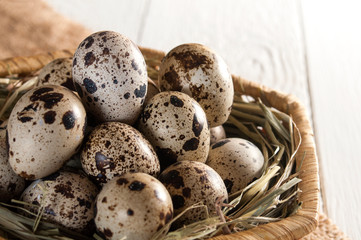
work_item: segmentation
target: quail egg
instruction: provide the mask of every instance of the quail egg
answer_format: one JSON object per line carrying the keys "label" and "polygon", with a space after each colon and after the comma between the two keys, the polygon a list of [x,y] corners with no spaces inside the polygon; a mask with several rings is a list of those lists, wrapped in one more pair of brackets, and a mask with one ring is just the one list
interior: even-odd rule
{"label": "quail egg", "polygon": [[6,202],[15,197],[19,196],[24,189],[25,187],[25,180],[16,174],[12,169],[8,161],[8,153],[6,145],[5,139],[1,138],[0,141],[0,201],[2,202]]}
{"label": "quail egg", "polygon": [[38,81],[37,86],[48,85],[48,84],[59,85],[63,86],[73,91],[75,91],[75,89],[72,77],[72,58],[59,58],[52,61],[43,67],[40,71],[38,77]]}
{"label": "quail egg", "polygon": [[226,134],[224,129],[222,125],[219,125],[219,126],[211,128],[210,129],[210,143],[211,145],[222,139],[224,139],[226,138]]}
{"label": "quail egg", "polygon": [[86,125],[86,113],[84,108],[78,97],[71,91],[65,87],[53,85],[48,85],[35,88],[29,91],[21,97],[14,107],[9,118],[7,129],[9,148],[9,162],[14,171],[23,178],[30,180],[41,178],[49,175],[59,170],[66,161],[75,153],[82,142]]}
{"label": "quail egg", "polygon": [[190,43],[192,44],[183,44],[176,47],[169,52],[163,59],[160,67],[158,80],[162,91],[168,90],[184,92],[194,98],[205,110],[211,128],[225,123],[231,111],[233,101],[234,89],[231,75],[226,64],[222,58],[212,50],[205,46],[200,44]]}
{"label": "quail egg", "polygon": [[213,168],[222,178],[226,186],[229,193],[234,193],[244,188],[253,180],[261,176],[264,163],[264,156],[257,146],[247,140],[239,138],[228,138],[219,141],[212,145],[209,154],[206,164]]}
{"label": "quail egg", "polygon": [[[92,226],[94,214],[94,202],[98,192],[97,187],[87,178],[85,174],[61,171],[41,179],[35,181],[22,193],[22,201],[44,208],[44,213],[43,217],[48,221],[76,231],[81,232]],[[31,212],[38,213],[38,208],[25,205]]]}
{"label": "quail egg", "polygon": [[[178,162],[170,166],[160,174],[159,179],[166,187],[172,198],[175,216],[176,216],[188,207],[192,206],[194,204],[201,202],[208,207],[210,217],[215,215],[217,201],[227,201],[228,197],[227,190],[221,178],[215,170],[203,163],[194,161],[184,161]],[[182,215],[174,224],[179,227],[183,225],[189,224],[206,218],[207,214],[204,208],[194,208]]]}
{"label": "quail egg", "polygon": [[114,178],[104,185],[96,200],[96,210],[95,223],[98,231],[108,239],[114,239],[141,240],[150,239],[152,235],[165,226],[173,218],[173,207],[171,198],[163,184],[153,177],[144,173],[128,173]]}
{"label": "quail egg", "polygon": [[160,93],[160,89],[159,88],[154,81],[149,78],[148,79],[148,88],[147,93],[144,104],[147,104],[150,99],[157,94]]}
{"label": "quail egg", "polygon": [[82,166],[86,173],[95,178],[98,182],[103,183],[107,182],[115,176],[128,172],[142,172],[147,173],[155,177],[157,177],[160,171],[160,166],[158,158],[151,145],[141,134],[140,132],[131,126],[120,122],[107,122],[96,127],[89,136],[82,150],[81,157]]}
{"label": "quail egg", "polygon": [[120,121],[131,125],[136,121],[141,111],[147,91],[147,71],[144,58],[138,47],[128,38],[116,32],[110,31],[95,32],[82,41],[74,54],[72,74],[76,90],[81,98],[84,105],[88,111],[98,118],[98,121]]}
{"label": "quail egg", "polygon": [[210,136],[206,116],[203,110],[195,100],[189,96],[181,92],[174,92],[169,91],[159,93],[149,100],[142,113],[139,123],[139,129],[152,144],[158,156],[161,166],[161,170],[175,162],[190,159],[196,161],[205,162],[208,156]]}

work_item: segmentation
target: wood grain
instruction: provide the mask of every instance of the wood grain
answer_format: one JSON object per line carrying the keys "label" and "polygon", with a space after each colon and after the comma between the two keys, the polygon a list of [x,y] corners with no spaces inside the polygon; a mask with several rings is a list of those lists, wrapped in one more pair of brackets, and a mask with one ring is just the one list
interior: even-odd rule
{"label": "wood grain", "polygon": [[228,64],[231,72],[245,78],[274,88],[278,90],[296,95],[310,110],[305,71],[305,64],[303,56],[303,50],[298,11],[296,2],[279,0],[270,2],[265,0],[249,1],[233,1],[229,0],[223,1],[208,1],[204,0],[198,1],[170,1],[152,0],[145,22],[143,37],[140,41],[140,45],[167,51],[180,44],[190,42],[197,42],[209,46],[220,54]]}
{"label": "wood grain", "polygon": [[87,4],[80,0],[70,2],[58,0],[47,0],[48,3],[58,11],[68,17],[83,24],[94,31],[109,29],[125,34],[142,46],[167,51],[180,44],[188,42],[199,42],[212,48],[220,54],[227,62],[231,72],[240,76],[274,88],[278,90],[296,95],[306,106],[310,115],[308,88],[306,79],[302,40],[298,15],[298,6],[295,1],[277,0],[272,2],[264,0],[249,1],[243,0],[239,1],[229,0],[223,1],[209,0],[193,1],[189,0],[183,1],[163,1],[159,0],[145,1],[123,1],[109,0],[100,2],[95,0],[87,1]]}
{"label": "wood grain", "polygon": [[361,165],[358,152],[361,144],[361,113],[360,109],[361,75],[361,33],[359,25],[361,21],[360,6],[356,1],[315,1],[307,0],[302,2],[305,34],[311,93],[313,105],[314,124],[324,183],[324,195],[329,217],[353,239],[358,239],[361,235],[359,224],[361,220],[361,193],[358,185],[361,181],[361,176],[359,172]]}
{"label": "wood grain", "polygon": [[47,0],[47,3],[60,13],[70,18],[74,21],[79,22],[93,31],[114,30],[127,36],[134,41],[138,43],[140,32],[142,30],[144,15],[148,7],[148,1],[144,0],[131,1],[131,0],[122,1],[114,0],[105,0],[101,1],[93,0],[86,0],[88,1],[78,0],[67,1],[59,0]]}

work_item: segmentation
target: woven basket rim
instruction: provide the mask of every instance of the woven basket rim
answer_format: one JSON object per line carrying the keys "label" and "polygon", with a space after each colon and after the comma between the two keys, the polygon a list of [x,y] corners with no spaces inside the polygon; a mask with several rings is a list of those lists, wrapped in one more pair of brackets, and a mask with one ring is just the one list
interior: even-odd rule
{"label": "woven basket rim", "polygon": [[[301,169],[301,173],[299,177],[303,180],[299,183],[299,187],[302,191],[299,199],[302,203],[302,208],[295,214],[279,221],[266,224],[244,231],[228,235],[222,235],[212,238],[220,240],[237,239],[250,239],[254,240],[269,239],[298,239],[310,233],[317,227],[318,221],[318,214],[320,198],[319,174],[319,170],[312,129],[309,122],[304,105],[294,96],[290,94],[286,94],[254,82],[232,75],[235,91],[245,95],[251,96],[256,99],[260,98],[264,103],[290,115],[300,130],[302,138],[302,142],[298,154],[305,154]],[[25,74],[33,72],[41,68],[51,61],[57,58],[68,57],[72,57],[75,50],[61,50],[52,52],[30,56],[21,56],[0,60],[0,77],[4,77],[13,74]],[[164,52],[148,48],[140,47],[141,51],[145,57],[161,60],[165,56]]]}

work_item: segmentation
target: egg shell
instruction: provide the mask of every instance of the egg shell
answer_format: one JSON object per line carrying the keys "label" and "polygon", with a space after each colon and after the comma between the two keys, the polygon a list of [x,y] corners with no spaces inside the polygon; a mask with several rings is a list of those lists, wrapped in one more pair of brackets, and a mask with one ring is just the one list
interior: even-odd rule
{"label": "egg shell", "polygon": [[147,104],[152,97],[161,92],[159,88],[154,81],[149,78],[148,79],[148,86],[147,93],[144,104]]}
{"label": "egg shell", "polygon": [[16,174],[12,169],[8,161],[8,153],[5,140],[3,137],[1,140],[0,138],[0,201],[2,202],[6,202],[11,200],[9,199],[15,198],[21,194],[25,187],[25,180]]}
{"label": "egg shell", "polygon": [[[61,171],[53,174],[45,178],[34,181],[24,192],[22,196],[22,201],[44,207],[44,212],[43,216],[48,221],[79,232],[90,229],[91,231],[94,214],[94,207],[95,199],[99,191],[95,185],[87,178],[85,174]],[[38,209],[25,205],[26,208],[35,213],[37,213]]]}
{"label": "egg shell", "polygon": [[226,138],[226,134],[224,129],[222,125],[219,125],[219,126],[211,128],[210,129],[210,143],[211,145],[222,139],[224,139]]}
{"label": "egg shell", "polygon": [[9,162],[14,171],[25,179],[32,180],[47,176],[59,170],[62,166],[78,149],[84,137],[84,130],[86,126],[86,113],[84,108],[78,97],[66,87],[52,85],[38,87],[29,91],[21,97],[14,107],[10,115],[7,129],[9,148]]}
{"label": "egg shell", "polygon": [[234,193],[244,188],[253,180],[261,176],[264,163],[264,156],[257,146],[247,140],[239,138],[228,138],[219,141],[212,145],[209,154],[206,164],[213,168],[222,178],[226,186],[229,193]]}
{"label": "egg shell", "polygon": [[163,59],[160,68],[158,78],[161,90],[163,91],[168,90],[184,92],[194,98],[205,110],[211,128],[225,123],[231,111],[233,101],[234,89],[231,75],[225,62],[219,55],[209,48],[200,44],[191,43],[180,45],[171,50]]}
{"label": "egg shell", "polygon": [[161,165],[161,169],[165,169],[168,166],[177,161],[190,160],[205,162],[208,155],[210,138],[208,125],[205,113],[198,103],[191,97],[181,92],[168,91],[159,93],[152,98],[145,107],[141,115],[138,128],[152,144],[158,156]]}
{"label": "egg shell", "polygon": [[98,182],[103,183],[107,182],[115,176],[130,172],[142,172],[147,173],[155,177],[157,177],[160,171],[160,166],[158,158],[150,143],[144,138],[140,132],[131,126],[120,122],[107,122],[96,127],[89,136],[82,150],[81,157],[82,166],[86,173],[95,178]]}
{"label": "egg shell", "polygon": [[75,89],[72,77],[72,58],[59,58],[52,61],[43,67],[40,71],[38,75],[38,79],[37,86],[50,85],[48,84],[54,85],[58,85],[63,86],[73,91],[75,91]]}
{"label": "egg shell", "polygon": [[[204,163],[192,161],[181,161],[170,166],[160,174],[159,179],[166,187],[172,198],[175,216],[194,204],[201,202],[208,207],[210,216],[216,216],[216,203],[219,199],[220,202],[229,200],[226,187],[223,182],[222,178],[210,167]],[[178,227],[198,221],[206,218],[206,211],[202,208],[195,208],[188,211],[177,220],[172,226],[174,225]]]}
{"label": "egg shell", "polygon": [[138,47],[128,38],[116,32],[110,31],[95,32],[82,41],[74,54],[72,71],[75,87],[87,110],[97,117],[99,121],[120,121],[131,125],[137,120],[144,102],[147,91],[147,71],[144,58]]}
{"label": "egg shell", "polygon": [[121,239],[125,237],[128,240],[141,240],[149,239],[159,230],[171,220],[173,216],[173,207],[171,197],[161,182],[149,175],[144,173],[129,173],[116,177],[104,185],[101,191],[97,197],[95,223],[98,231],[104,235],[106,239]]}

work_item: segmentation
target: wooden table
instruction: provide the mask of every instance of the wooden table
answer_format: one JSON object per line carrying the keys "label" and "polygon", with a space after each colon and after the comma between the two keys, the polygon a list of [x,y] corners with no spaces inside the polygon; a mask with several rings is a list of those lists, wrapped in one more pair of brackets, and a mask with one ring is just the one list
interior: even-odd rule
{"label": "wooden table", "polygon": [[360,109],[361,77],[361,8],[356,1],[312,1],[260,0],[248,1],[244,0],[206,1],[179,0],[175,1],[147,0],[134,1],[128,0],[87,1],[87,5],[81,0],[66,1],[58,0],[46,0],[57,10],[70,18],[87,26],[93,31],[104,30],[113,30],[125,34],[139,45],[167,51],[180,44],[190,42],[202,43],[216,50],[227,62],[231,72],[249,80],[255,81],[284,92],[296,95],[307,106],[309,117],[313,123],[320,165],[323,203],[323,209],[334,222],[348,235],[353,239],[357,239],[361,234],[359,224],[361,220],[361,199],[360,188],[361,176],[357,171],[361,170],[361,162],[356,151],[361,147],[361,113]]}

